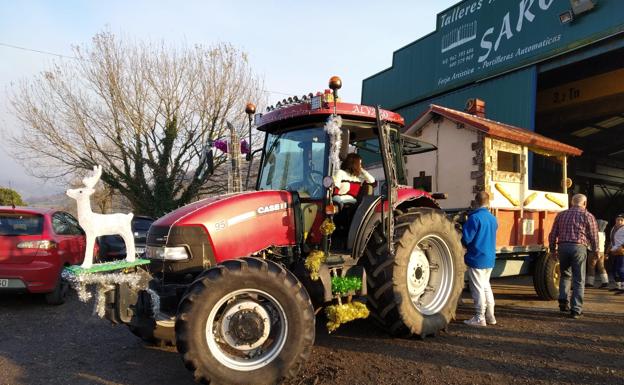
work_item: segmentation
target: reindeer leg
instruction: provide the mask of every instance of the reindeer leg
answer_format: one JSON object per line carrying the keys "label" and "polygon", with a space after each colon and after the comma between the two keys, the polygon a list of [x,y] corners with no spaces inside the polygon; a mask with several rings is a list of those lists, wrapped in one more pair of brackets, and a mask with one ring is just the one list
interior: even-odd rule
{"label": "reindeer leg", "polygon": [[86,237],[86,241],[85,256],[83,262],[81,266],[83,268],[89,268],[92,266],[95,237],[91,235],[87,234]]}
{"label": "reindeer leg", "polygon": [[128,229],[122,234],[121,235],[124,241],[126,248],[126,256],[125,260],[129,262],[131,262],[135,261],[135,256],[136,252],[134,238],[130,225],[128,225]]}

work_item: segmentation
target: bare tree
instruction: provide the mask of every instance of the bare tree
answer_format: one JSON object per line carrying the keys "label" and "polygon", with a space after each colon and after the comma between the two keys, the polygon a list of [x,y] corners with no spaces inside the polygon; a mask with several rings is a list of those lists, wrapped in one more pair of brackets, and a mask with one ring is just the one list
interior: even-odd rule
{"label": "bare tree", "polygon": [[24,126],[22,133],[12,137],[13,155],[26,162],[34,176],[57,177],[81,173],[97,164],[103,165],[102,181],[126,197],[136,212],[157,217],[193,200],[201,190],[211,191],[210,186],[222,184],[223,172],[226,158],[216,150],[214,161],[216,172],[212,175],[203,171],[206,161],[201,156],[207,142],[226,136],[226,120],[241,128],[241,136],[246,137],[244,108],[248,101],[262,103],[261,81],[251,69],[245,54],[227,43],[210,47],[174,48],[161,44],[140,43],[126,44],[107,31],[94,36],[91,46],[74,47],[77,60],[59,62],[36,78],[21,82],[10,96],[14,112]]}

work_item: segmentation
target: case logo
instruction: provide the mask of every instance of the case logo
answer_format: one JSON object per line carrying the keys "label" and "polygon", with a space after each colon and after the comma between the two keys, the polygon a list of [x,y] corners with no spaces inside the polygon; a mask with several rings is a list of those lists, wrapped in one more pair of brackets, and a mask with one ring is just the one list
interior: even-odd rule
{"label": "case logo", "polygon": [[283,210],[287,208],[287,203],[283,202],[281,203],[277,203],[269,205],[258,207],[256,211],[257,211],[258,214],[262,214]]}

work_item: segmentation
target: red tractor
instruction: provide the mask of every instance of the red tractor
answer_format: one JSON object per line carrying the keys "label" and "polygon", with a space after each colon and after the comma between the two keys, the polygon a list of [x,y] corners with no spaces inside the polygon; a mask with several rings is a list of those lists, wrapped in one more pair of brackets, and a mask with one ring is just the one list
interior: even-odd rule
{"label": "red tractor", "polygon": [[[205,199],[176,210],[157,220],[149,230],[146,255],[152,261],[146,270],[140,270],[146,286],[138,291],[120,283],[107,293],[106,317],[114,322],[128,324],[134,333],[147,340],[175,343],[187,367],[198,381],[220,383],[275,383],[295,375],[309,356],[315,337],[315,313],[322,308],[338,310],[333,327],[354,317],[341,317],[339,306],[358,303],[355,309],[370,316],[392,334],[427,336],[446,328],[454,316],[464,281],[463,251],[459,233],[429,193],[405,186],[404,155],[431,150],[432,146],[400,134],[404,121],[400,115],[378,108],[341,102],[336,94],[342,83],[334,76],[330,81],[331,92],[294,99],[255,116],[257,129],[266,133],[255,190]],[[372,151],[384,168],[376,191],[350,202],[334,203],[332,175],[348,151]],[[250,121],[255,108],[247,108]]]}

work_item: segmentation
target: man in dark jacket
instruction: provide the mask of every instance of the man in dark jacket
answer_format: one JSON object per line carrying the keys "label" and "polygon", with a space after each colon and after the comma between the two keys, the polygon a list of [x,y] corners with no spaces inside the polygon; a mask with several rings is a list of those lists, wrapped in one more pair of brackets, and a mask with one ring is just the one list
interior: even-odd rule
{"label": "man in dark jacket", "polygon": [[494,313],[495,302],[490,284],[490,277],[495,263],[496,249],[496,233],[498,225],[496,219],[489,211],[489,194],[483,191],[476,194],[475,199],[477,208],[471,212],[462,230],[462,243],[466,248],[465,263],[468,267],[468,274],[471,293],[473,298],[476,312],[474,317],[463,322],[472,326],[485,326],[489,324],[496,324]]}
{"label": "man in dark jacket", "polygon": [[[571,207],[567,210],[560,212],[556,217],[549,235],[549,247],[552,256],[559,258],[560,268],[559,307],[562,312],[571,311],[571,317],[577,319],[581,316],[583,303],[586,265],[588,246],[592,250],[598,250],[598,227],[595,217],[586,210],[587,200],[586,196],[582,194],[575,194],[571,200]],[[569,301],[570,281],[573,280],[571,301]]]}

